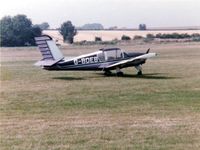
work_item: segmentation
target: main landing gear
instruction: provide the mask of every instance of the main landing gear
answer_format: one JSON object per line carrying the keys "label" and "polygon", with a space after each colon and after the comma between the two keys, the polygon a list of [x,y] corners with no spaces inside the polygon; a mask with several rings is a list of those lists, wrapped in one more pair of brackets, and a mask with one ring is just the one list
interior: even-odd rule
{"label": "main landing gear", "polygon": [[[116,75],[119,76],[123,76],[125,74],[119,69],[121,68],[116,68]],[[113,73],[109,70],[104,70],[104,75],[107,76],[111,76],[112,74]]]}
{"label": "main landing gear", "polygon": [[113,73],[109,70],[105,70],[104,73],[105,76],[109,76]]}
{"label": "main landing gear", "polygon": [[142,74],[142,69],[141,65],[136,66],[134,67],[136,68],[138,72],[137,73],[138,76],[141,76]]}
{"label": "main landing gear", "polygon": [[[138,71],[137,74],[139,76],[144,75],[142,73],[142,69],[141,65],[137,65],[139,66],[135,66],[135,67],[137,70]],[[119,69],[121,68],[116,68],[116,75],[118,76],[122,76],[125,74]],[[104,70],[104,74],[105,76],[109,76],[113,73],[109,70]]]}
{"label": "main landing gear", "polygon": [[125,74],[119,69],[121,68],[116,68],[116,75],[119,76],[123,76]]}

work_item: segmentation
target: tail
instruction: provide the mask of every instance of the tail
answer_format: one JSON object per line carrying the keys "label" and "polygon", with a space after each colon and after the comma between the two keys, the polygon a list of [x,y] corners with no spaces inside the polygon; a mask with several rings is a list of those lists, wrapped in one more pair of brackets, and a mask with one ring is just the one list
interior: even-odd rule
{"label": "tail", "polygon": [[51,66],[53,65],[64,58],[63,54],[60,51],[51,37],[47,35],[44,35],[40,37],[35,37],[35,41],[38,47],[38,48],[42,54],[43,58],[43,59],[35,63],[36,66]]}

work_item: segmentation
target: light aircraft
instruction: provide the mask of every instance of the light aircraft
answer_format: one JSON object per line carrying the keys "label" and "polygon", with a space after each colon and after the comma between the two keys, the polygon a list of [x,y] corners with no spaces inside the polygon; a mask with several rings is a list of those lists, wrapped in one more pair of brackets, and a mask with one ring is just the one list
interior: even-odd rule
{"label": "light aircraft", "polygon": [[105,75],[111,75],[111,70],[116,70],[116,75],[121,77],[124,73],[120,70],[123,68],[130,67],[134,67],[138,70],[137,75],[142,75],[142,64],[144,64],[148,58],[154,57],[158,54],[154,53],[149,53],[150,49],[148,49],[146,53],[136,53],[134,52],[128,53],[118,48],[104,48],[92,53],[87,54],[78,56],[79,57],[70,58],[64,57],[60,50],[58,48],[56,44],[51,37],[47,35],[44,35],[40,37],[35,37],[35,40],[38,47],[41,53],[42,53],[43,59],[35,63],[36,66],[39,66],[47,70],[65,71],[72,70],[82,70],[93,71],[97,70],[99,71],[103,71]]}

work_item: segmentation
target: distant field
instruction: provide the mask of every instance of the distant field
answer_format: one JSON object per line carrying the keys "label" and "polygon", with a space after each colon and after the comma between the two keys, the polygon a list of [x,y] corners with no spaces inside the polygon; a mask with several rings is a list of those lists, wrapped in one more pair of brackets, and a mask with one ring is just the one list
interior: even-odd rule
{"label": "distant field", "polygon": [[[78,31],[78,34],[76,35],[74,40],[77,41],[81,41],[85,40],[90,41],[94,41],[95,37],[101,37],[103,41],[110,41],[114,39],[121,39],[122,35],[126,35],[131,37],[132,39],[135,35],[139,35],[144,37],[148,34],[154,34],[154,35],[158,33],[181,33],[189,33],[187,34],[199,33],[200,35],[200,30],[171,30],[165,31],[167,30],[149,31],[106,31],[102,30],[104,31]],[[47,30],[42,32],[45,34],[47,34],[53,37],[59,41],[59,43],[63,44],[62,41],[62,37],[58,31],[54,30]]]}
{"label": "distant field", "polygon": [[[149,47],[155,52],[159,54],[157,58],[149,60],[143,67],[144,76],[140,77],[135,76],[136,70],[133,68],[124,69],[125,77],[116,77],[114,73],[112,77],[104,77],[102,73],[98,72],[49,72],[33,66],[33,63],[42,58],[36,47],[24,48],[1,48],[1,72],[0,77],[1,81],[0,120],[0,149],[4,150],[17,149],[15,150],[48,149],[54,150],[59,149],[81,149],[85,150],[92,149],[107,149],[162,150],[169,150],[173,149],[178,150],[200,150],[200,47],[199,43],[192,42],[188,43],[146,44],[140,45],[116,45],[123,49],[143,52]],[[102,47],[97,45],[95,46],[65,46],[61,47],[63,53],[67,56],[73,56],[94,51]]]}

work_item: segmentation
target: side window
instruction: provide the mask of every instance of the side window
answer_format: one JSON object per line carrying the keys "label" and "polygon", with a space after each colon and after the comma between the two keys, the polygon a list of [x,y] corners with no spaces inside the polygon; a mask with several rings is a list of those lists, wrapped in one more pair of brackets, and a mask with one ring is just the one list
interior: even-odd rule
{"label": "side window", "polygon": [[98,60],[101,62],[104,62],[105,61],[105,57],[103,53],[104,52],[100,53],[96,56],[98,56]]}
{"label": "side window", "polygon": [[107,61],[111,61],[116,59],[116,51],[114,50],[110,51],[106,51],[104,52],[105,54],[105,60]]}
{"label": "side window", "polygon": [[119,59],[123,58],[123,57],[122,53],[120,49],[114,49],[116,50],[104,51],[105,56],[105,60],[108,61],[116,60]]}
{"label": "side window", "polygon": [[122,54],[121,50],[116,50],[116,57],[117,59],[122,58]]}

